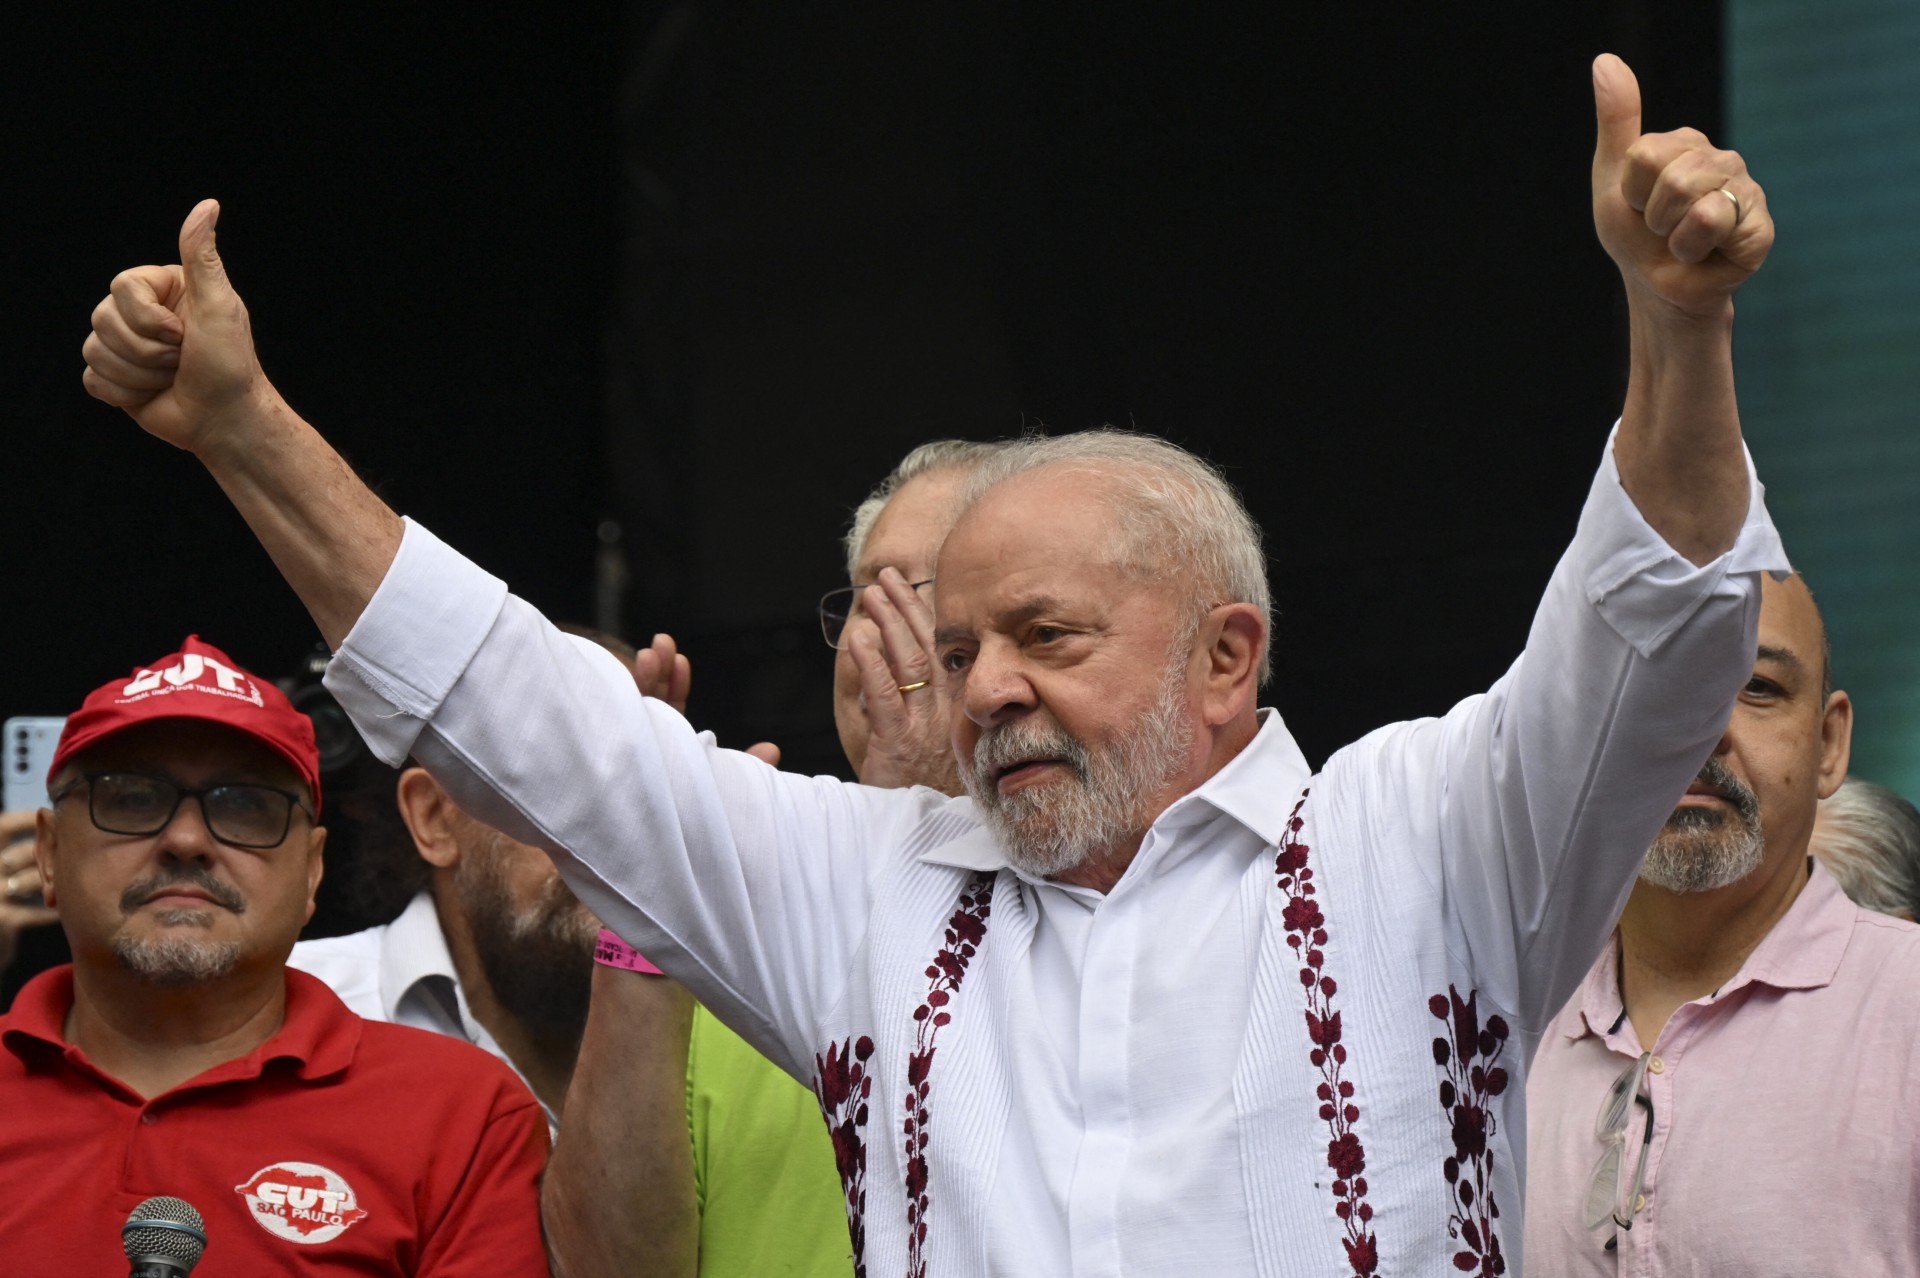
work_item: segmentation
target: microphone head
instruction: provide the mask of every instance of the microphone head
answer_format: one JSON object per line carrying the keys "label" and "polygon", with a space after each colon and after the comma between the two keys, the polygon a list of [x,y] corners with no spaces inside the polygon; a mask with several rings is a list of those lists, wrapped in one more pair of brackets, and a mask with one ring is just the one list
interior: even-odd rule
{"label": "microphone head", "polygon": [[157,1196],[145,1200],[134,1209],[123,1228],[123,1247],[130,1262],[162,1260],[174,1264],[184,1275],[198,1262],[207,1244],[203,1218],[193,1206],[175,1197]]}

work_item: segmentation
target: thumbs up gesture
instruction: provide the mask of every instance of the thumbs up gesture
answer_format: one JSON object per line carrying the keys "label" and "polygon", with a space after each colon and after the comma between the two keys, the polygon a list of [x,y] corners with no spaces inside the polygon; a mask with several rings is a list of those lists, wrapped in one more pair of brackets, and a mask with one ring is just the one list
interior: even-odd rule
{"label": "thumbs up gesture", "polygon": [[1598,134],[1592,172],[1594,218],[1599,238],[1622,272],[1633,300],[1657,299],[1680,312],[1705,318],[1720,317],[1734,291],[1762,264],[1773,242],[1774,229],[1764,194],[1736,152],[1718,149],[1699,131],[1688,128],[1660,134],[1641,134],[1641,94],[1634,74],[1618,57],[1603,53],[1592,66]]}
{"label": "thumbs up gesture", "polygon": [[141,266],[120,273],[93,314],[93,330],[83,346],[85,388],[98,399],[126,410],[145,431],[197,454],[216,442],[228,424],[242,421],[276,396],[257,363],[246,307],[229,283],[215,243],[219,204],[207,199],[196,206],[184,221],[179,238],[180,266]]}

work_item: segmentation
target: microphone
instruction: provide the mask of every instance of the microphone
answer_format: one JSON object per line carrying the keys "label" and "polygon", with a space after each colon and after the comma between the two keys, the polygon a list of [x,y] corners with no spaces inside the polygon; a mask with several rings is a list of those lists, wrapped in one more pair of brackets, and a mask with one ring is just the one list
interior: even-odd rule
{"label": "microphone", "polygon": [[185,1278],[200,1259],[207,1245],[203,1219],[194,1207],[180,1199],[168,1196],[156,1196],[143,1201],[133,1210],[123,1228],[123,1248],[131,1266],[130,1278]]}

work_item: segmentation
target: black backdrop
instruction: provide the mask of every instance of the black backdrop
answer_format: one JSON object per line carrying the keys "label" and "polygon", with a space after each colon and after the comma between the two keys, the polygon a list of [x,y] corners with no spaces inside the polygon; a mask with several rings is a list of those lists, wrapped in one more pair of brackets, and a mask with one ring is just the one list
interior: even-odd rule
{"label": "black backdrop", "polygon": [[1621,392],[1624,346],[1617,280],[1588,223],[1589,58],[1610,47],[1641,71],[1652,129],[1720,121],[1717,7],[1616,4],[1445,7],[943,3],[786,6],[586,3],[569,6],[181,6],[140,16],[75,11],[19,25],[4,93],[12,186],[6,217],[7,639],[0,713],[61,713],[94,685],[198,631],[261,672],[288,671],[314,636],[298,607],[204,473],[80,391],[78,350],[89,310],[118,267],[172,257],[179,218],[204,194],[223,199],[222,245],[272,377],[384,493],[558,616],[595,619],[596,529],[615,521],[630,579],[616,617],[636,637],[673,629],[697,662],[695,716],[732,741],[779,739],[798,767],[834,769],[827,669],[809,608],[841,574],[836,539],[850,507],[904,449],[926,438],[1119,423],[1165,434],[1224,463],[1268,532],[1280,611],[1273,691],[1313,760],[1380,721],[1439,710],[1503,670],[1574,517]]}

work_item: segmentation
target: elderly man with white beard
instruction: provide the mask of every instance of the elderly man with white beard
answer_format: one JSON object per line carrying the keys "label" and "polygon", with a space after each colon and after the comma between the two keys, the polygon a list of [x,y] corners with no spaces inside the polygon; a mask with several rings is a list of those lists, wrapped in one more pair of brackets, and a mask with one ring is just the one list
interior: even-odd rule
{"label": "elderly man with white beard", "polygon": [[1827,639],[1812,597],[1798,578],[1764,584],[1756,663],[1714,752],[1651,846],[1611,943],[1543,1038],[1528,1086],[1531,1174],[1527,1189],[1526,1272],[1559,1278],[1623,1274],[1736,1274],[1756,1278],[1841,1274],[1856,1278],[1920,1274],[1920,1108],[1911,1085],[1920,1056],[1920,927],[1856,906],[1810,851],[1818,804],[1842,785],[1849,759],[1852,707],[1846,692],[1832,689]]}
{"label": "elderly man with white beard", "polygon": [[[384,757],[413,752],[476,815],[548,850],[594,912],[822,1097],[853,1218],[856,1270],[922,1274],[1503,1273],[1519,1232],[1522,1078],[1532,1042],[1599,951],[1647,843],[1712,746],[1752,660],[1759,574],[1787,569],[1741,447],[1731,367],[1732,296],[1773,242],[1764,196],[1739,159],[1692,131],[1640,136],[1638,86],[1617,58],[1597,60],[1593,217],[1627,287],[1632,345],[1626,404],[1570,549],[1551,580],[1524,653],[1501,682],[1440,718],[1381,729],[1311,773],[1276,713],[1256,708],[1270,628],[1257,534],[1218,475],[1168,444],[1103,434],[1034,442],[983,473],[939,555],[931,663],[899,688],[949,698],[961,776],[985,802],[790,776],[701,739],[672,709],[640,698],[620,664],[556,631],[504,586],[380,503],[266,380],[214,244],[210,202],[182,227],[182,266],[137,268],[118,277],[87,342],[89,389],[209,466],[337,649],[328,684]],[[889,569],[865,599],[874,615],[922,626],[905,579]]]}

